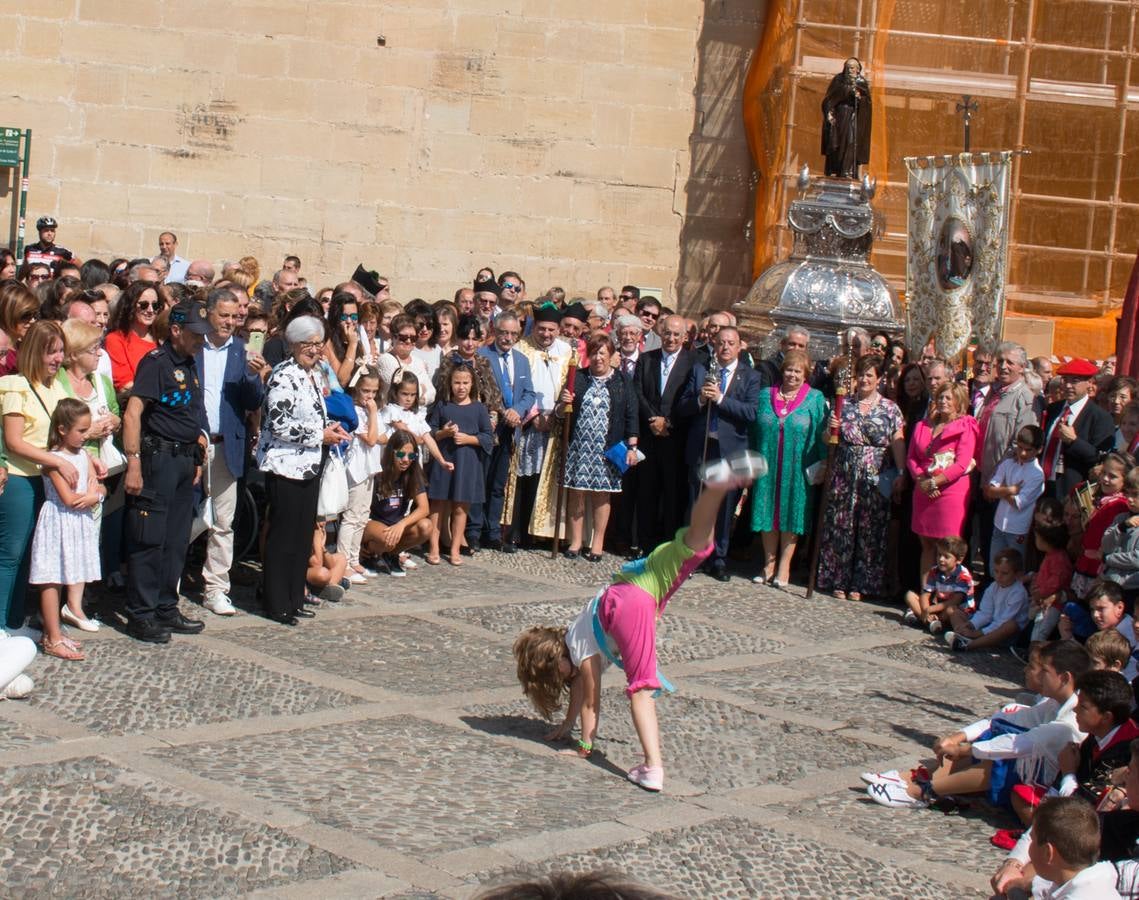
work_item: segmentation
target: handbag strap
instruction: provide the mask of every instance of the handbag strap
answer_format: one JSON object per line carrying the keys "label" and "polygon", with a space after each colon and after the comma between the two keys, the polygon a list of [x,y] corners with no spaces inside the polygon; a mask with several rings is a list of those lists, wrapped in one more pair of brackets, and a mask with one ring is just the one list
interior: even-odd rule
{"label": "handbag strap", "polygon": [[52,412],[47,409],[46,405],[36,389],[29,380],[28,383],[29,387],[44,410],[50,423]]}

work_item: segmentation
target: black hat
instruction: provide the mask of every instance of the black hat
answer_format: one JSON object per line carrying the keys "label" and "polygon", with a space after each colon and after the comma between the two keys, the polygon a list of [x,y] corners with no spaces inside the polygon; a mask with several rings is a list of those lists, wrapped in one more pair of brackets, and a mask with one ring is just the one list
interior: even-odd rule
{"label": "black hat", "polygon": [[379,279],[379,274],[375,271],[365,270],[362,264],[358,264],[355,271],[350,279],[372,295],[377,295],[382,291],[383,287]]}
{"label": "black hat", "polygon": [[475,281],[473,285],[473,289],[476,294],[481,293],[492,293],[496,296],[500,296],[501,292],[501,288],[495,280],[491,279],[480,281]]}
{"label": "black hat", "polygon": [[176,325],[195,333],[205,335],[211,331],[205,304],[199,301],[189,300],[183,300],[174,306],[170,312],[168,321],[171,326]]}
{"label": "black hat", "polygon": [[587,322],[589,315],[585,307],[582,303],[578,302],[566,308],[562,314],[562,318],[571,318],[576,319],[584,323]]}
{"label": "black hat", "polygon": [[37,230],[54,229],[58,227],[57,221],[52,216],[44,216],[37,219],[36,226]]}
{"label": "black hat", "polygon": [[537,307],[533,314],[533,319],[535,323],[546,322],[560,322],[563,314],[561,309],[554,302],[546,302]]}

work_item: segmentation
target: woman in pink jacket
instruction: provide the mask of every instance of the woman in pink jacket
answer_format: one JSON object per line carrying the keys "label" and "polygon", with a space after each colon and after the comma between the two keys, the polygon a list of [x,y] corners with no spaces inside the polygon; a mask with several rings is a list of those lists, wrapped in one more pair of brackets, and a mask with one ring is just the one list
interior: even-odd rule
{"label": "woman in pink jacket", "polygon": [[939,538],[962,535],[969,504],[970,484],[969,474],[974,467],[979,435],[976,419],[967,414],[968,394],[963,384],[947,382],[933,393],[931,413],[915,426],[907,458],[907,466],[914,483],[912,527],[921,540],[922,549],[921,570],[924,575],[934,564],[935,544]]}

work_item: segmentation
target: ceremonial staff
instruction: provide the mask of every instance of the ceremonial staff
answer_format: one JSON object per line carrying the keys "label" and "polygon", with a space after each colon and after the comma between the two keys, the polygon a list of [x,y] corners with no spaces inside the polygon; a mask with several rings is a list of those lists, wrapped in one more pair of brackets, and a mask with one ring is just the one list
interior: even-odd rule
{"label": "ceremonial staff", "polygon": [[572,396],[574,391],[577,368],[577,354],[574,348],[568,370],[565,390],[569,392],[570,398],[564,405],[562,411],[562,430],[557,473],[555,513],[551,559],[556,559],[559,553],[560,533],[562,522],[563,499],[566,489],[564,485],[571,421],[573,410]]}
{"label": "ceremonial staff", "polygon": [[829,429],[827,453],[823,486],[816,523],[812,549],[806,598],[813,597],[817,579],[821,543],[824,537],[822,531],[832,487],[834,462],[837,446],[840,440],[841,420],[846,397],[852,387],[853,362],[853,347],[852,332],[843,332],[844,352],[845,359],[840,383],[836,387],[834,413],[838,425]]}
{"label": "ceremonial staff", "polygon": [[[702,470],[707,466],[707,457],[710,434],[711,419],[714,405],[712,401],[707,401],[707,407],[704,442],[701,462]],[[720,371],[716,357],[712,355],[709,362],[709,366],[704,379],[704,385],[718,385],[720,378]],[[701,481],[698,495],[703,492],[704,486],[703,481]]]}

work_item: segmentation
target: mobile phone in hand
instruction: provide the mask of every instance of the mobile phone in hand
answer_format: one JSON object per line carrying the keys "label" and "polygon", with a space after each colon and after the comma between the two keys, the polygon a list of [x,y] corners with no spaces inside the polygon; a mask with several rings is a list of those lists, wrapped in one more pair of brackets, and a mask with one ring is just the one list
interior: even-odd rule
{"label": "mobile phone in hand", "polygon": [[247,342],[247,351],[259,354],[262,354],[265,341],[265,333],[260,331],[250,333]]}

